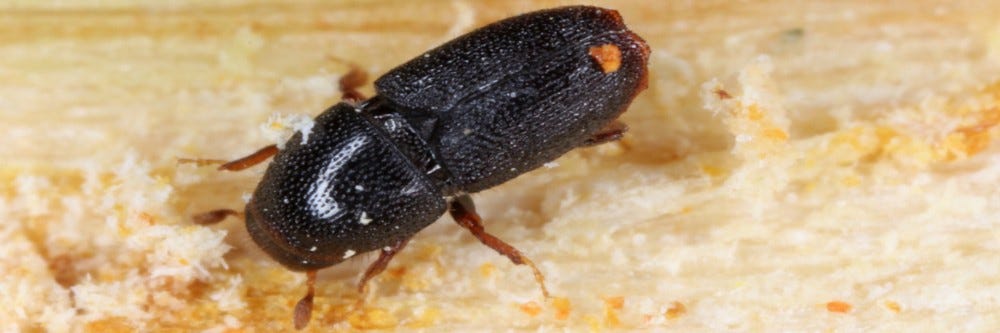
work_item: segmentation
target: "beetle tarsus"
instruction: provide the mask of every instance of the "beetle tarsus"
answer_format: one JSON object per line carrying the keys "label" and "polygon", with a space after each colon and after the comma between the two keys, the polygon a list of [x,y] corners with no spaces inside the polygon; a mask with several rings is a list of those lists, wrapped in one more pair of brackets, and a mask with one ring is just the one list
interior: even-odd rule
{"label": "beetle tarsus", "polygon": [[628,129],[628,125],[616,120],[606,126],[586,140],[584,142],[581,146],[593,146],[618,140],[622,138],[624,134]]}
{"label": "beetle tarsus", "polygon": [[349,72],[340,77],[338,81],[339,89],[342,94],[342,99],[353,103],[357,103],[367,99],[364,95],[357,90],[367,82],[367,73],[354,63],[349,63],[350,68]]}
{"label": "beetle tarsus", "polygon": [[310,321],[313,307],[313,301],[315,292],[314,288],[317,272],[316,270],[311,270],[306,272],[307,276],[306,285],[307,283],[307,292],[305,296],[298,301],[294,309],[294,325],[295,329],[300,330],[306,327]]}
{"label": "beetle tarsus", "polygon": [[231,216],[238,217],[238,218],[242,217],[242,213],[231,209],[218,209],[194,215],[192,218],[195,223],[201,225],[209,225],[218,223],[222,221],[227,217]]}
{"label": "beetle tarsus", "polygon": [[404,239],[391,246],[382,249],[378,258],[372,263],[370,265],[359,282],[357,287],[359,293],[365,293],[367,284],[370,280],[379,274],[384,271],[391,259],[405,247],[409,239]]}
{"label": "beetle tarsus", "polygon": [[367,98],[357,90],[368,81],[368,76],[367,72],[354,62],[334,56],[328,56],[329,60],[347,65],[349,67],[349,71],[338,79],[338,88],[342,95],[342,99],[353,104],[367,100]]}
{"label": "beetle tarsus", "polygon": [[471,232],[480,242],[507,257],[515,264],[520,265],[527,265],[533,270],[534,277],[540,288],[544,297],[549,298],[550,296],[544,281],[544,276],[534,263],[517,249],[511,245],[486,232],[482,223],[482,219],[476,212],[472,199],[466,194],[455,197],[449,204],[449,211],[454,220],[461,226]]}

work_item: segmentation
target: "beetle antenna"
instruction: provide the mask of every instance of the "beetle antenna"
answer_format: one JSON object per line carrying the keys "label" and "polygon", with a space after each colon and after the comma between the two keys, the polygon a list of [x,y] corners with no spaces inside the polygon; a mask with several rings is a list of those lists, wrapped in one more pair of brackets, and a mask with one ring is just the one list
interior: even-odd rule
{"label": "beetle antenna", "polygon": [[242,217],[242,213],[231,209],[217,209],[192,216],[193,222],[200,225],[209,225],[219,223],[227,217],[232,216],[240,218]]}

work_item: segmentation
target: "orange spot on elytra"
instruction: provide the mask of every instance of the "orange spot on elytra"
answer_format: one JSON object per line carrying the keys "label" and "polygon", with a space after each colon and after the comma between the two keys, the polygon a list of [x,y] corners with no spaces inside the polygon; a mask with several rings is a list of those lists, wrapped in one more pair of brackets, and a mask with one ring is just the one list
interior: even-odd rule
{"label": "orange spot on elytra", "polygon": [[621,51],[615,44],[605,44],[598,46],[590,47],[589,54],[601,67],[602,71],[605,73],[609,73],[617,71],[621,65]]}

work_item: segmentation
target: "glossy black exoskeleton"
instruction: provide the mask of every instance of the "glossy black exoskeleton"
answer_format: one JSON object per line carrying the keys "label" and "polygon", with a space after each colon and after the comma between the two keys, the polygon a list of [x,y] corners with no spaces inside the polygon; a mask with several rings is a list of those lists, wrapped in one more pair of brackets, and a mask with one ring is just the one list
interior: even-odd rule
{"label": "glossy black exoskeleton", "polygon": [[449,210],[454,219],[487,245],[519,264],[530,264],[545,293],[542,275],[521,252],[485,232],[467,194],[493,187],[549,162],[577,147],[620,139],[625,127],[615,120],[646,85],[649,49],[643,40],[626,28],[616,10],[579,6],[538,11],[499,21],[448,42],[392,70],[375,81],[376,97],[355,103],[341,102],[319,115],[311,129],[298,131],[280,151],[270,146],[249,157],[226,164],[221,168],[238,171],[277,153],[245,209],[246,227],[256,243],[285,267],[309,272],[309,294],[296,306],[296,327],[302,327],[308,322],[315,271],[365,252],[380,250],[380,256],[363,276],[360,287],[380,272],[412,236]]}

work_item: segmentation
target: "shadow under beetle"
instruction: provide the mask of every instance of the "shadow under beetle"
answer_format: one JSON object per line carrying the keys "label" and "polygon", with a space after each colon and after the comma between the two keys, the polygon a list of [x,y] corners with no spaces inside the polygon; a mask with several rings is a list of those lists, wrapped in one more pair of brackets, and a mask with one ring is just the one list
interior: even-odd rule
{"label": "shadow under beetle", "polygon": [[[530,266],[544,294],[548,296],[541,272],[519,250],[486,232],[468,194],[496,186],[547,163],[575,148],[618,140],[626,127],[616,119],[647,84],[648,45],[626,27],[617,11],[594,7],[576,6],[538,11],[502,20],[474,31],[427,52],[381,76],[374,83],[377,96],[366,100],[355,89],[364,82],[362,71],[353,70],[340,81],[345,100],[317,116],[311,129],[297,131],[282,150],[270,145],[249,156],[223,164],[220,170],[242,170],[275,156],[245,209],[246,228],[257,245],[288,269],[307,272],[308,294],[296,305],[294,319],[296,329],[307,326],[311,313],[316,271],[369,251],[380,251],[380,255],[368,268],[357,286],[362,292],[367,282],[382,271],[413,235],[435,221],[447,210],[456,222],[485,244],[516,263]],[[216,223],[236,211],[219,210],[195,216],[199,223]]]}

